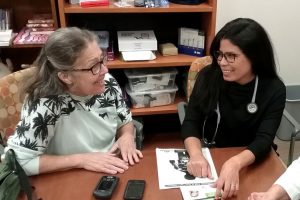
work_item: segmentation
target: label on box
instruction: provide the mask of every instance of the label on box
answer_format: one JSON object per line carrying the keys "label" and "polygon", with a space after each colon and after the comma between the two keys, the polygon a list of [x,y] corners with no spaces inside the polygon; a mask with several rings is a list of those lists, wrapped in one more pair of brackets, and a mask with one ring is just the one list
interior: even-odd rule
{"label": "label on box", "polygon": [[152,99],[150,102],[150,107],[165,105],[170,104],[171,102],[171,98],[170,93],[161,93],[163,94],[151,95]]}
{"label": "label on box", "polygon": [[165,75],[157,76],[151,76],[147,77],[147,79],[146,84],[150,84],[159,85],[165,86],[168,85],[170,78],[170,74],[163,74]]}
{"label": "label on box", "polygon": [[156,51],[157,49],[157,41],[153,30],[146,30],[142,31],[119,31],[117,32],[118,36],[118,41],[119,51]]}

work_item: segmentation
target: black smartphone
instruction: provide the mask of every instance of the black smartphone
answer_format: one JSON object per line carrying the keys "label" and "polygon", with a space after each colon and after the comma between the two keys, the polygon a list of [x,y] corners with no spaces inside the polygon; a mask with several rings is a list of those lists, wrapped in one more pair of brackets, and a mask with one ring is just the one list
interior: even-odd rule
{"label": "black smartphone", "polygon": [[124,200],[141,200],[143,196],[145,185],[145,180],[129,180],[127,183],[126,188],[124,194]]}
{"label": "black smartphone", "polygon": [[119,178],[115,176],[102,176],[98,183],[97,184],[96,188],[94,190],[93,194],[95,198],[100,199],[106,199],[111,198],[113,192],[117,185],[119,181]]}

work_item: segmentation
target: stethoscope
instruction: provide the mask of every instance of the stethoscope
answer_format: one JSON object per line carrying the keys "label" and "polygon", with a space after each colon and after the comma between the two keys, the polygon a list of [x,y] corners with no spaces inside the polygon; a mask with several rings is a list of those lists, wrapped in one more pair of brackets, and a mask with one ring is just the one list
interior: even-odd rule
{"label": "stethoscope", "polygon": [[[210,143],[205,137],[204,132],[204,128],[206,123],[207,117],[205,118],[202,129],[202,138],[205,145],[209,147],[216,145],[215,140],[218,130],[218,128],[221,118],[219,106],[219,102],[217,102],[217,107],[215,110],[215,111],[217,114],[217,123],[215,131],[211,141]],[[255,83],[254,90],[251,101],[252,102],[248,103],[246,108],[248,112],[248,113],[253,114],[257,112],[258,108],[257,104],[255,103],[257,90],[258,86],[258,76],[256,76],[255,79]]]}

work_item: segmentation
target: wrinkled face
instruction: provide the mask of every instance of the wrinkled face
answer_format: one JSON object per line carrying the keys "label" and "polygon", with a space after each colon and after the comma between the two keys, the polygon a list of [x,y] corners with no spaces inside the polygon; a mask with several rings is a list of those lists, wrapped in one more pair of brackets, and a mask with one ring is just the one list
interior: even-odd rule
{"label": "wrinkled face", "polygon": [[220,67],[223,74],[223,77],[225,81],[236,82],[242,85],[247,83],[254,79],[255,76],[252,70],[252,66],[250,61],[240,49],[240,48],[234,45],[227,39],[223,39],[220,43],[220,48],[218,52],[214,55],[217,59]]}
{"label": "wrinkled face", "polygon": [[105,89],[105,84],[104,79],[105,75],[108,71],[105,59],[108,59],[103,54],[97,43],[98,42],[92,42],[88,44],[86,49],[82,51],[82,53],[79,57],[74,64],[73,71],[68,71],[68,76],[71,84],[67,84],[70,93],[75,95],[82,96],[92,95],[99,94],[103,93]]}

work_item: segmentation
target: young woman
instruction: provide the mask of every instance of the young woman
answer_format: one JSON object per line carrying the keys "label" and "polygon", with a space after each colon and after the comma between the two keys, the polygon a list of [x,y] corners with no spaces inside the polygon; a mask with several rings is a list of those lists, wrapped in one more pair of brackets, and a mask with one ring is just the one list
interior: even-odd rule
{"label": "young woman", "polygon": [[211,177],[210,167],[207,161],[202,154],[201,149],[203,144],[207,146],[224,147],[246,146],[247,148],[239,154],[234,156],[225,162],[221,170],[220,175],[216,183],[217,191],[216,198],[223,189],[222,199],[236,195],[239,188],[239,171],[243,168],[263,158],[271,149],[276,132],[281,120],[286,98],[285,87],[283,83],[277,75],[272,46],[269,38],[263,27],[254,20],[243,18],[238,18],[226,24],[216,35],[211,45],[210,53],[213,57],[212,64],[200,71],[187,107],[185,118],[182,127],[182,135],[185,146],[190,156],[190,160],[187,166],[188,171],[193,175],[199,177]]}
{"label": "young woman", "polygon": [[[138,162],[143,153],[136,149],[134,141],[134,129],[130,112],[123,99],[120,87],[114,78],[108,73],[106,56],[98,46],[98,37],[90,31],[73,27],[57,29],[47,40],[34,64],[37,74],[25,83],[23,95],[28,95],[22,109],[21,119],[16,128],[15,134],[8,139],[7,148],[14,149],[20,162],[28,175],[31,175],[75,168],[83,168],[89,170],[113,174],[122,173],[131,165]],[[119,149],[121,156],[117,155]]]}

